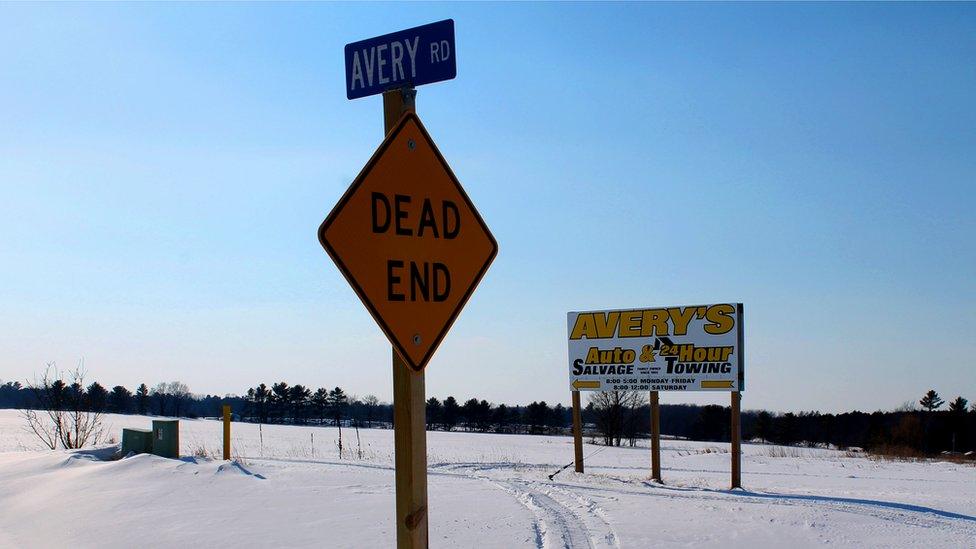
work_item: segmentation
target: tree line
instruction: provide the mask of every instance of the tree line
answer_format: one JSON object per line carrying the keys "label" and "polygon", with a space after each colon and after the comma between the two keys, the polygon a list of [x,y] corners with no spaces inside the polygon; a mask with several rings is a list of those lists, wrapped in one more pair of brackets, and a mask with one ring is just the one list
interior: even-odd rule
{"label": "tree line", "polygon": [[[910,457],[919,457],[947,452],[967,452],[976,450],[976,406],[961,396],[954,398],[945,409],[940,409],[944,403],[935,390],[928,390],[916,404],[910,402],[893,411],[822,413],[818,411],[777,413],[761,410],[742,411],[741,416],[742,439],[786,445],[829,446],[844,449],[856,448],[877,453]],[[661,405],[661,433],[696,440],[729,442],[731,433],[731,407],[717,405]],[[649,406],[640,394],[630,401],[622,395],[616,398],[612,393],[596,393],[594,397],[609,405],[616,412],[611,415],[603,414],[603,421],[614,422],[614,427],[598,429],[605,443],[621,444],[621,439],[632,441],[634,436],[641,437],[650,430]]]}
{"label": "tree line", "polygon": [[120,384],[108,389],[97,381],[87,384],[75,378],[68,381],[58,378],[35,384],[22,384],[16,381],[0,382],[0,408],[35,409],[52,406],[58,407],[67,402],[72,402],[90,412],[187,417],[192,418],[219,414],[222,404],[238,399],[234,397],[201,396],[192,394],[186,384],[179,381],[161,382],[151,387],[144,383],[139,385],[134,392]]}
{"label": "tree line", "polygon": [[[340,387],[329,389],[321,387],[314,390],[302,385],[290,385],[283,381],[269,385],[263,383],[246,391],[239,409],[234,410],[241,420],[261,423],[350,425],[358,427],[391,427],[393,420],[393,406],[382,402],[374,395],[367,395],[361,398],[349,395]],[[553,407],[544,402],[534,402],[525,406],[496,405],[476,398],[469,399],[462,404],[452,395],[441,400],[433,396],[426,401],[427,428],[431,430],[542,434],[563,433],[569,422],[569,411],[561,403]]]}
{"label": "tree line", "polygon": [[[94,412],[189,417],[219,417],[223,405],[230,405],[235,418],[241,421],[288,424],[349,425],[359,427],[392,427],[393,407],[370,394],[359,398],[338,387],[312,389],[301,384],[291,385],[283,381],[267,385],[263,383],[247,390],[243,396],[194,395],[185,383],[177,381],[158,383],[151,387],[144,382],[133,391],[119,384],[109,389],[96,381],[90,384],[63,383],[52,386]],[[904,405],[895,411],[824,413],[818,411],[778,413],[761,410],[742,411],[741,422],[743,439],[789,445],[828,445],[843,449],[855,447],[877,452],[928,455],[946,451],[966,452],[976,449],[976,407],[959,395],[943,409],[944,400],[932,389],[915,404]],[[569,434],[571,425],[571,410],[560,403],[553,406],[541,400],[525,405],[497,404],[473,397],[462,402],[450,395],[442,400],[431,396],[425,405],[428,430],[531,434]],[[650,432],[650,411],[646,393],[605,392],[591,393],[580,415],[588,438],[609,445],[635,444]],[[683,405],[661,404],[661,434],[697,440],[730,441],[730,407],[715,405]],[[34,391],[19,382],[0,382],[0,408],[39,409],[42,404]]]}
{"label": "tree line", "polygon": [[[752,438],[782,444],[831,445],[841,448],[857,447],[878,453],[920,457],[945,452],[966,452],[976,450],[976,403],[971,406],[967,399],[959,396],[952,400],[944,410],[940,409],[944,403],[935,390],[928,390],[916,404],[908,402],[895,411],[867,413],[856,411],[839,414],[825,414],[815,411],[796,413],[774,414],[764,411],[750,412],[749,431]],[[742,429],[746,429],[744,417]]]}

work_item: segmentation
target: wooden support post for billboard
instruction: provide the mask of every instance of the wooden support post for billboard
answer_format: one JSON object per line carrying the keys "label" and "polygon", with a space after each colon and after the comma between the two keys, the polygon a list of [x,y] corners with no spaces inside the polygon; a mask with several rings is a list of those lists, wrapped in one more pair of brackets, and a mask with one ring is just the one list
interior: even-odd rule
{"label": "wooden support post for billboard", "polygon": [[574,455],[575,471],[578,473],[584,473],[582,438],[582,431],[581,410],[580,393],[577,389],[572,392],[572,419],[573,425]]}
{"label": "wooden support post for billboard", "polygon": [[650,391],[651,437],[651,452],[652,480],[658,483],[663,483],[661,476],[660,443],[660,418],[659,395],[658,391]]}
{"label": "wooden support post for billboard", "polygon": [[731,488],[741,488],[741,440],[740,417],[740,406],[741,392],[732,390],[731,395]]}
{"label": "wooden support post for billboard", "polygon": [[[394,431],[397,545],[398,549],[427,549],[428,541],[427,475],[426,464],[425,377],[423,371],[414,372],[393,348]],[[384,135],[390,132],[405,112],[414,110],[416,91],[412,88],[387,91],[383,95],[384,117]]]}
{"label": "wooden support post for billboard", "polygon": [[231,460],[230,441],[230,431],[231,409],[231,405],[223,405],[222,411],[223,415],[223,460]]}

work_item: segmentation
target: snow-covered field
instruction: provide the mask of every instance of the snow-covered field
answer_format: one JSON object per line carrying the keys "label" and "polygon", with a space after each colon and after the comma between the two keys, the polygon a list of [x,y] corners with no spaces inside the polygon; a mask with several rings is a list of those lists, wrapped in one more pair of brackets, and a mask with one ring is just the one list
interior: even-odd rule
{"label": "snow-covered field", "polygon": [[[586,474],[578,475],[570,467],[550,481],[547,476],[573,459],[571,438],[432,432],[428,434],[430,537],[432,547],[644,547],[659,546],[807,547],[827,544],[858,547],[976,547],[976,467],[942,462],[889,462],[849,456],[837,451],[743,445],[743,490],[729,491],[729,445],[671,440],[662,441],[664,487],[648,482],[649,456],[648,448],[607,448],[586,444]],[[234,463],[191,456],[176,461],[143,455],[117,461],[101,461],[99,451],[43,451],[24,430],[16,411],[0,410],[0,547],[170,547],[181,546],[386,547],[394,545],[392,430],[360,429],[362,460],[358,456],[355,430],[343,429],[343,460],[338,456],[336,428],[233,425]],[[220,452],[221,423],[209,420],[181,421],[182,455]],[[149,427],[150,417],[108,416],[109,432],[119,439],[122,427]]]}

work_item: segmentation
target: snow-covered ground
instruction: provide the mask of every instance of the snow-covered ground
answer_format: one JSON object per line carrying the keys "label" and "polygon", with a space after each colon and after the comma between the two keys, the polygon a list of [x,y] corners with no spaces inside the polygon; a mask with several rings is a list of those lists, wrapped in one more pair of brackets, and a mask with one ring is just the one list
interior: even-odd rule
{"label": "snow-covered ground", "polygon": [[[432,432],[428,434],[430,537],[433,547],[642,547],[659,546],[808,547],[826,544],[859,547],[976,547],[976,467],[942,462],[889,462],[849,456],[842,452],[744,444],[743,490],[729,491],[729,457],[727,444],[663,440],[663,487],[649,482],[648,448],[607,448],[586,444],[586,474],[575,474],[571,467],[550,481],[547,476],[573,459],[571,438]],[[359,432],[343,428],[344,453],[340,460],[335,428],[233,424],[234,463],[200,457],[171,460],[145,455],[105,462],[100,451],[44,451],[31,439],[16,411],[0,410],[0,547],[243,546],[387,547],[394,544],[393,436],[390,430],[364,429]],[[221,423],[209,420],[181,421],[181,454],[217,454],[221,443]],[[119,438],[122,427],[149,427],[150,417],[108,415],[109,433]]]}

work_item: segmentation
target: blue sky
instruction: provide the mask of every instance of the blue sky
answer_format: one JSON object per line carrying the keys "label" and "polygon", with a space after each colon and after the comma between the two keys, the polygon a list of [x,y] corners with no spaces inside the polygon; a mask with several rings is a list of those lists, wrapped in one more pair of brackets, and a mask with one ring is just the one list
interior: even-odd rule
{"label": "blue sky", "polygon": [[[187,5],[0,5],[0,379],[28,379],[49,360],[68,367],[84,357],[91,379],[130,386],[179,378],[199,393],[241,393],[249,386],[281,380],[391,398],[390,346],[316,240],[317,227],[382,139],[381,99],[345,100],[342,49],[345,43],[449,17],[456,20],[458,78],[418,89],[418,112],[500,243],[499,257],[427,369],[427,395],[485,398],[494,402],[569,401],[564,316],[570,310],[742,301],[746,307],[746,408],[824,410],[893,408],[931,389],[976,400],[976,283],[976,68],[976,8],[971,4],[437,4]],[[664,394],[663,402],[724,402],[724,395]]]}

